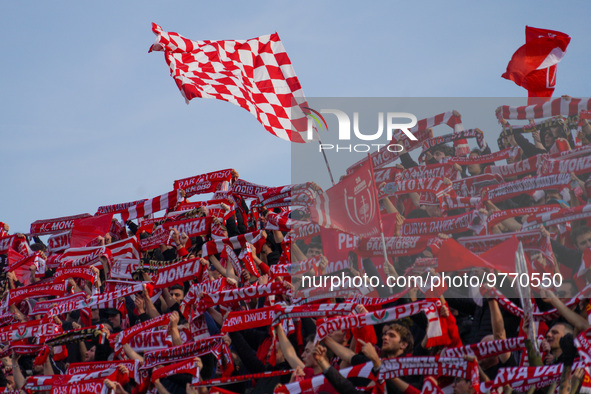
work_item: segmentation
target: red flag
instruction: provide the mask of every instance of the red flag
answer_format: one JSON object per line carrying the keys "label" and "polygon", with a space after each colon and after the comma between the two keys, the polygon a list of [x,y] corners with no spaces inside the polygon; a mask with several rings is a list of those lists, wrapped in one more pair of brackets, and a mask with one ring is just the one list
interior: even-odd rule
{"label": "red flag", "polygon": [[99,236],[104,236],[109,231],[111,224],[113,214],[104,214],[106,215],[95,216],[87,218],[76,219],[73,226],[71,239],[70,243],[70,247],[74,248],[79,247],[85,247],[89,243]]}
{"label": "red flag", "polygon": [[302,109],[306,107],[303,91],[287,54],[277,33],[246,40],[192,41],[183,37],[177,33],[163,31],[160,26],[153,24],[152,29],[157,36],[156,42],[151,46],[150,51],[163,51],[172,76],[187,102],[194,98],[214,98],[230,102],[247,110],[273,135],[292,142],[306,143],[305,135],[308,128],[307,116]]}
{"label": "red flag", "polygon": [[443,242],[437,255],[438,259],[438,263],[437,272],[457,271],[477,267],[494,268],[490,263],[479,256],[473,253],[450,237]]}
{"label": "red flag", "polygon": [[551,97],[556,83],[556,64],[560,62],[565,53],[570,41],[570,37],[566,34],[561,32],[543,29],[533,28],[526,25],[526,44],[519,48],[514,54],[507,67],[507,71],[501,77],[514,81],[518,85],[528,89],[528,97]]}
{"label": "red flag", "polygon": [[462,270],[477,267],[493,269],[502,272],[515,272],[515,255],[517,248],[519,242],[516,237],[513,237],[479,255],[475,254],[451,238],[444,241],[440,248],[438,255],[438,264],[437,271],[440,272]]}
{"label": "red flag", "polygon": [[515,271],[515,257],[519,243],[519,241],[516,236],[514,236],[497,245],[486,252],[478,255],[489,262],[494,262],[493,268],[501,272],[511,273]]}
{"label": "red flag", "polygon": [[322,227],[335,229],[347,233],[357,235],[364,238],[380,235],[379,208],[376,190],[371,168],[371,161],[367,160],[363,165],[317,198],[314,204],[310,206],[311,220]]}
{"label": "red flag", "polygon": [[9,271],[14,272],[18,280],[26,286],[30,284],[31,277],[29,268],[34,262],[36,255],[34,254],[28,257],[24,256],[13,249],[11,247],[8,251],[7,258],[9,267]]}

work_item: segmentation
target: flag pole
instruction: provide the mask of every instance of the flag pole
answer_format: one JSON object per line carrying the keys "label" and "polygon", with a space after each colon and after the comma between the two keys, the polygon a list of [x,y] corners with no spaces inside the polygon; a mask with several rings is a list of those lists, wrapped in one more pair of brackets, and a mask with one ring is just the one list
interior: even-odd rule
{"label": "flag pole", "polygon": [[320,136],[316,128],[314,128],[318,137],[319,146],[323,156],[328,172],[333,186],[335,186],[335,183],[331,169],[328,162],[327,157],[324,151],[321,146],[322,146],[322,142],[320,138]]}
{"label": "flag pole", "polygon": [[[377,186],[375,180],[374,172],[373,167],[373,162],[369,153],[368,154],[368,158],[370,165],[371,174],[373,186],[373,193],[375,193],[375,199],[378,203],[378,218],[379,224],[382,243],[382,247],[384,258],[384,268],[388,276],[390,270],[388,267],[389,261],[388,263],[387,249],[386,251],[385,239],[381,214],[379,207],[379,203],[377,191]],[[398,275],[395,268],[392,263],[392,269],[394,277],[398,277]],[[391,287],[387,287],[390,294],[393,294],[393,290]]]}
{"label": "flag pole", "polygon": [[[333,186],[336,185],[327,157],[325,153],[322,149],[322,143],[318,129],[311,123],[310,119],[308,119],[308,134],[311,126],[315,132],[318,139],[320,150],[322,154]],[[307,107],[302,107],[314,113],[320,117],[323,121],[328,131],[328,127],[324,119],[321,114],[311,108]],[[318,123],[319,121],[313,114],[310,114]],[[303,112],[307,115],[309,114],[305,112]],[[323,126],[319,123],[321,128]]]}

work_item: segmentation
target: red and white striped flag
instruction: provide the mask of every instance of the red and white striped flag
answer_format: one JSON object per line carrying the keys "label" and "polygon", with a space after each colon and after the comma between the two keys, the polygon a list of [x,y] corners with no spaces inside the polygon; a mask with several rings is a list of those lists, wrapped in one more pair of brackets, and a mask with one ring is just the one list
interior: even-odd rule
{"label": "red and white striped flag", "polygon": [[306,114],[301,110],[306,106],[303,91],[287,54],[277,33],[246,40],[195,41],[184,38],[177,33],[163,31],[159,25],[153,23],[152,30],[158,36],[150,51],[163,51],[172,76],[187,102],[194,98],[213,98],[227,101],[248,110],[271,134],[288,141],[301,143],[306,142],[307,122]]}

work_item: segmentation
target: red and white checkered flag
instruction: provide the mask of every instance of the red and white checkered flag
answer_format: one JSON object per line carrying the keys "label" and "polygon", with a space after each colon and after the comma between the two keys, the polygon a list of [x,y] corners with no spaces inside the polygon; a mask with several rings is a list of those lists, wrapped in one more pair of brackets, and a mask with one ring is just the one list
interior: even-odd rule
{"label": "red and white checkered flag", "polygon": [[251,112],[270,133],[285,140],[301,143],[306,142],[307,120],[306,115],[301,108],[306,106],[302,88],[277,33],[246,40],[192,41],[185,38],[176,33],[163,31],[159,25],[153,23],[152,30],[158,36],[150,51],[163,51],[172,76],[187,102],[194,98],[215,98],[235,104]]}

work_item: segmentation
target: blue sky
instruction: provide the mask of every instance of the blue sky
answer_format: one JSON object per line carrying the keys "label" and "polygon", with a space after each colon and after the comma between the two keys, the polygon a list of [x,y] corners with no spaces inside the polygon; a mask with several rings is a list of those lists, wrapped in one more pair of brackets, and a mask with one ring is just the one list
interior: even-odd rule
{"label": "blue sky", "polygon": [[[0,32],[3,38],[1,85],[0,154],[0,221],[10,223],[12,232],[28,232],[32,221],[89,212],[93,214],[98,206],[156,196],[172,190],[172,180],[224,168],[236,168],[245,180],[276,187],[290,182],[290,144],[267,133],[249,112],[225,102],[210,100],[193,101],[187,106],[170,76],[161,52],[147,54],[155,37],[151,31],[151,21],[194,40],[215,39],[246,39],[278,31],[308,97],[526,97],[525,90],[500,77],[515,50],[525,42],[524,31],[526,25],[562,31],[573,37],[566,55],[558,67],[557,95],[589,96],[591,39],[589,33],[590,2],[576,1],[561,4],[532,1],[469,2],[465,1],[378,2],[324,1],[275,2],[115,1],[89,2],[55,1],[49,2],[1,2],[0,7]],[[498,130],[491,130],[486,139],[494,146]]]}

